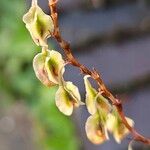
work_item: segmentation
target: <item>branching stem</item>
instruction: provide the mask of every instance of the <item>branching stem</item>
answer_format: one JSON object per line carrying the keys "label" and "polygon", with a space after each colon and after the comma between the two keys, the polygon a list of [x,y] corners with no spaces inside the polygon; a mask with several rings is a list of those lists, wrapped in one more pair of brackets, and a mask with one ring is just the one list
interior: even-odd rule
{"label": "branching stem", "polygon": [[49,1],[49,5],[51,12],[51,16],[53,20],[54,24],[54,32],[52,36],[58,43],[63,50],[67,59],[68,63],[76,67],[80,70],[82,74],[89,75],[95,80],[99,87],[99,91],[103,93],[103,95],[109,99],[111,103],[115,106],[124,124],[128,129],[131,133],[133,137],[133,140],[142,142],[145,144],[146,144],[150,145],[150,139],[143,136],[136,131],[135,128],[131,127],[127,121],[125,117],[125,115],[123,111],[123,107],[121,101],[116,98],[113,95],[107,88],[104,83],[99,72],[96,69],[90,70],[82,64],[73,56],[71,48],[69,43],[62,38],[59,27],[58,21],[57,4],[58,0],[51,0]]}

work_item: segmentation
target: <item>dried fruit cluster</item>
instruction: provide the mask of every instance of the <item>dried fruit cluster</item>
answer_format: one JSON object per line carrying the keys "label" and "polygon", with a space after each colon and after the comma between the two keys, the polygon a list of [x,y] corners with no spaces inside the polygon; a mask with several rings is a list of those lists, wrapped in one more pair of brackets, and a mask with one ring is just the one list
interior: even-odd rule
{"label": "dried fruit cluster", "polygon": [[[105,97],[104,98],[103,93],[110,93],[104,88],[103,90],[104,85],[99,84],[100,86],[99,90],[94,89],[88,79],[89,78],[94,76],[94,79],[101,81],[100,77],[96,78],[93,72],[91,72],[85,67],[77,62],[72,55],[70,51],[66,50],[70,47],[61,38],[59,31],[56,11],[56,0],[52,0],[50,3],[51,11],[51,16],[44,13],[37,3],[37,0],[32,0],[32,5],[28,12],[23,16],[23,20],[26,25],[27,30],[28,29],[35,44],[41,47],[41,52],[34,57],[33,62],[33,67],[37,78],[46,86],[51,87],[57,85],[59,86],[55,96],[56,105],[61,112],[68,116],[72,114],[74,107],[78,107],[85,104],[81,100],[80,94],[77,86],[75,86],[72,82],[64,80],[63,76],[65,71],[65,67],[67,64],[63,59],[62,55],[57,51],[53,50],[49,50],[49,45],[48,47],[47,38],[54,37],[64,49],[66,53],[67,57],[71,59],[73,65],[79,67],[80,70],[85,74],[84,78],[84,82],[86,91],[86,98],[85,103],[89,112],[91,116],[87,120],[85,127],[87,136],[89,140],[95,144],[100,144],[104,142],[109,139],[108,132],[112,133],[116,141],[120,143],[123,138],[130,132],[133,130],[133,134],[135,134],[135,140],[138,140],[144,142],[145,138],[136,133],[133,129],[134,122],[129,118],[125,117],[122,113],[122,109],[118,109],[123,106],[118,106],[119,102],[117,101],[111,101]],[[149,142],[147,138],[145,143]],[[112,103],[116,102],[116,106]],[[137,137],[140,139],[136,139]]]}

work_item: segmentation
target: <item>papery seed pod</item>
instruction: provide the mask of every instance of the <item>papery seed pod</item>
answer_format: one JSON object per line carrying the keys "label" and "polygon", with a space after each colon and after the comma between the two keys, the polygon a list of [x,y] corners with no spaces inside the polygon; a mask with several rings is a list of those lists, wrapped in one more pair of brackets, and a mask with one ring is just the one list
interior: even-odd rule
{"label": "papery seed pod", "polygon": [[97,109],[100,111],[106,112],[104,113],[107,114],[112,110],[110,109],[112,109],[110,104],[106,98],[104,97],[103,97],[99,92],[95,98],[96,104]]}
{"label": "papery seed pod", "polygon": [[58,84],[59,84],[60,81],[61,83],[61,79],[65,70],[65,62],[62,57],[62,56],[59,52],[52,50],[51,50],[49,54],[46,58],[45,64],[45,68],[47,72],[49,80],[51,80],[53,83]]}
{"label": "papery seed pod", "polygon": [[35,56],[33,60],[33,68],[35,72],[37,78],[45,85],[49,87],[55,85],[55,83],[53,83],[53,82],[49,80],[47,71],[46,71],[45,67],[45,63],[47,55],[51,52],[49,51],[45,52],[47,53],[40,53]]}
{"label": "papery seed pod", "polygon": [[81,99],[79,91],[77,87],[71,82],[70,81],[66,82],[64,81],[63,85],[60,85],[58,91],[56,93],[55,97],[56,105],[60,111],[66,115],[68,115],[68,116],[72,114],[74,106],[75,107],[80,107],[78,106],[83,105],[83,102],[82,104]]}
{"label": "papery seed pod", "polygon": [[23,20],[26,25],[26,27],[29,31],[32,37],[32,38],[37,45],[43,46],[47,46],[47,38],[50,37],[52,32],[53,32],[54,28],[53,22],[51,17],[43,12],[41,8],[38,6],[37,1],[38,0],[32,0],[32,5],[28,12],[23,16]]}
{"label": "papery seed pod", "polygon": [[88,138],[92,143],[97,144],[101,144],[107,140],[109,139],[106,127],[103,124],[101,118],[100,118],[98,113],[94,113],[96,114],[92,115],[87,119],[85,127],[86,133]]}
{"label": "papery seed pod", "polygon": [[95,114],[97,111],[97,109],[102,109],[106,112],[109,112],[110,110],[110,104],[109,104],[107,99],[105,98],[92,87],[88,79],[91,76],[87,75],[84,77],[84,81],[86,92],[86,105],[89,113],[91,114]]}
{"label": "papery seed pod", "polygon": [[[118,113],[116,112],[108,115],[107,124],[106,122],[107,128],[113,135],[117,143],[121,143],[121,140],[130,133],[130,132],[123,123],[119,115],[115,113]],[[131,119],[127,117],[126,118],[127,122],[131,125],[129,126],[134,126],[134,121]]]}
{"label": "papery seed pod", "polygon": [[37,78],[45,85],[49,87],[60,84],[59,83],[59,81],[64,72],[64,62],[60,53],[56,51],[52,50],[45,50],[45,51],[38,54],[34,57],[33,62],[33,67]]}
{"label": "papery seed pod", "polygon": [[98,92],[92,87],[88,79],[88,78],[91,76],[87,75],[84,77],[84,81],[86,92],[86,98],[85,102],[86,100],[86,105],[89,113],[91,114],[95,114],[97,110],[97,109],[95,105],[95,98]]}
{"label": "papery seed pod", "polygon": [[133,141],[131,141],[128,146],[128,150],[133,150],[132,145]]}

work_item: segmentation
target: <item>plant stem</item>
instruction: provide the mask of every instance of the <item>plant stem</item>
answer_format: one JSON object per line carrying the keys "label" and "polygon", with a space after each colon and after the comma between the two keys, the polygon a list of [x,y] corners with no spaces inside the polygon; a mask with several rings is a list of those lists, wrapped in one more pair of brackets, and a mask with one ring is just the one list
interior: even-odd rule
{"label": "plant stem", "polygon": [[123,107],[121,101],[116,98],[113,95],[107,88],[104,83],[99,72],[96,69],[90,70],[82,64],[73,56],[71,48],[69,43],[62,38],[60,31],[58,22],[58,18],[57,7],[56,7],[58,0],[51,0],[49,1],[49,5],[51,12],[51,16],[53,20],[54,26],[54,30],[53,37],[58,43],[63,50],[67,59],[68,63],[76,67],[80,70],[82,74],[89,75],[96,81],[99,87],[99,92],[102,92],[104,96],[108,98],[110,101],[116,108],[122,120],[122,121],[127,128],[131,133],[133,137],[133,140],[142,142],[145,144],[146,144],[150,145],[150,139],[145,137],[140,134],[131,126],[130,126],[125,117],[125,115],[123,111]]}

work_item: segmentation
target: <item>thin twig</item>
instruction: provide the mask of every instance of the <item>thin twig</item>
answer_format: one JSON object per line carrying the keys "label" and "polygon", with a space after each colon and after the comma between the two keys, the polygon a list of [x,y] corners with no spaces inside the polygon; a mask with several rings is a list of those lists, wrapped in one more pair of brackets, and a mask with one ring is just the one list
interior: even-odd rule
{"label": "thin twig", "polygon": [[95,69],[91,70],[90,70],[82,64],[73,56],[71,48],[69,43],[62,38],[59,28],[58,19],[57,7],[56,7],[58,0],[51,0],[49,1],[49,5],[51,12],[51,16],[53,20],[54,24],[54,30],[53,37],[59,44],[62,49],[63,49],[66,56],[68,62],[72,65],[80,69],[81,73],[85,74],[86,75],[90,75],[97,83],[99,87],[99,91],[103,93],[103,95],[109,99],[111,103],[115,106],[124,124],[131,133],[133,137],[134,140],[142,142],[150,145],[150,139],[145,137],[140,134],[131,126],[130,126],[125,117],[125,115],[123,111],[123,107],[121,101],[116,98],[113,95],[107,88],[104,83],[101,77],[99,72],[96,70]]}

